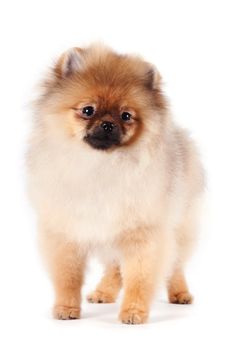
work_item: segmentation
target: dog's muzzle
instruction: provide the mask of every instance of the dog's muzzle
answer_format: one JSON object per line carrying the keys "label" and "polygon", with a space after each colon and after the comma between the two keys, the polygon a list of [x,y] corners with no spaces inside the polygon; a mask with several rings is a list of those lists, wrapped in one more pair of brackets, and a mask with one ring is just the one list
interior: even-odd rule
{"label": "dog's muzzle", "polygon": [[94,148],[103,150],[120,144],[120,132],[119,127],[115,124],[111,122],[107,121],[103,121],[99,126],[95,127],[93,131],[85,136],[84,139],[88,144]]}

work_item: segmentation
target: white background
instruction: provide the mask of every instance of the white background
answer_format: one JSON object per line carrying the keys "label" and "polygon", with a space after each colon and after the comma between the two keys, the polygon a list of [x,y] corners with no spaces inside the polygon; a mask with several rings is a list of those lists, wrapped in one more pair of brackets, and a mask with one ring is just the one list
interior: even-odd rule
{"label": "white background", "polygon": [[[165,1],[121,1],[100,0],[96,1],[83,0],[41,1],[9,1],[1,1],[0,17],[0,70],[1,104],[0,125],[1,186],[0,287],[1,298],[0,333],[1,349],[55,349],[74,348],[87,349],[91,348],[112,349],[127,348],[142,349],[185,349],[210,348],[233,349],[232,335],[233,291],[232,285],[233,247],[232,205],[233,191],[232,185],[233,173],[232,161],[233,139],[233,100],[232,96],[233,76],[233,53],[232,48],[233,18],[232,1]],[[24,173],[24,155],[30,122],[30,112],[28,105],[34,94],[34,87],[46,69],[60,53],[70,47],[88,44],[94,40],[101,40],[121,52],[139,53],[157,65],[164,79],[164,89],[170,100],[176,120],[182,125],[190,129],[199,146],[208,177],[207,202],[204,217],[199,248],[187,271],[191,289],[196,298],[193,306],[168,305],[164,291],[154,303],[149,324],[140,326],[121,325],[117,320],[119,304],[107,305],[90,305],[83,303],[83,319],[75,321],[54,321],[49,314],[53,300],[53,292],[37,251],[34,213],[30,208],[25,194]],[[101,273],[100,267],[94,262],[88,272],[84,293],[93,288]]]}

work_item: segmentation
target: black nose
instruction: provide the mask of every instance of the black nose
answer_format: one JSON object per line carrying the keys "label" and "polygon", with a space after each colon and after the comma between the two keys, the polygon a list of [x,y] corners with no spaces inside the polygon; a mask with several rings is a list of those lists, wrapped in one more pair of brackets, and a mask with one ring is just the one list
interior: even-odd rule
{"label": "black nose", "polygon": [[101,125],[101,126],[104,130],[105,132],[110,133],[111,133],[115,126],[115,124],[112,124],[114,123],[108,121],[104,121]]}

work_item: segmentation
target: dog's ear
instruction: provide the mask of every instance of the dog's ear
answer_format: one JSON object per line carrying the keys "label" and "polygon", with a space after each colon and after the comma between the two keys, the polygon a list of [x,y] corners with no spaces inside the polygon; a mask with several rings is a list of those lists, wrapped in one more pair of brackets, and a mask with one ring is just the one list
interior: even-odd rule
{"label": "dog's ear", "polygon": [[84,50],[80,48],[74,47],[76,48],[72,48],[66,52],[61,55],[56,64],[54,70],[55,73],[58,78],[65,78],[70,76],[75,73],[79,72],[82,69],[84,61]]}
{"label": "dog's ear", "polygon": [[147,67],[145,75],[145,84],[148,89],[153,90],[159,89],[161,85],[161,81],[162,79],[160,74],[156,67],[155,67],[151,65]]}
{"label": "dog's ear", "polygon": [[163,93],[162,88],[162,78],[159,72],[156,67],[150,66],[147,70],[145,76],[145,83],[147,88],[152,92],[154,99],[155,106],[160,110],[166,110],[168,106],[168,103],[166,98]]}

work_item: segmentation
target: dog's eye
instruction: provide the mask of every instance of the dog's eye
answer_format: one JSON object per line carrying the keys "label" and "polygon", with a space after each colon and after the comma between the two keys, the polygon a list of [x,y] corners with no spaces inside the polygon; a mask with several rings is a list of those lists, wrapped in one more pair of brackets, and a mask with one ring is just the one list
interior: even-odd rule
{"label": "dog's eye", "polygon": [[94,115],[95,109],[94,111],[94,107],[90,106],[85,106],[87,107],[83,107],[82,112],[83,115],[86,116],[90,117],[90,116]]}
{"label": "dog's eye", "polygon": [[131,114],[128,112],[123,112],[121,115],[121,119],[124,121],[129,121],[131,118]]}

